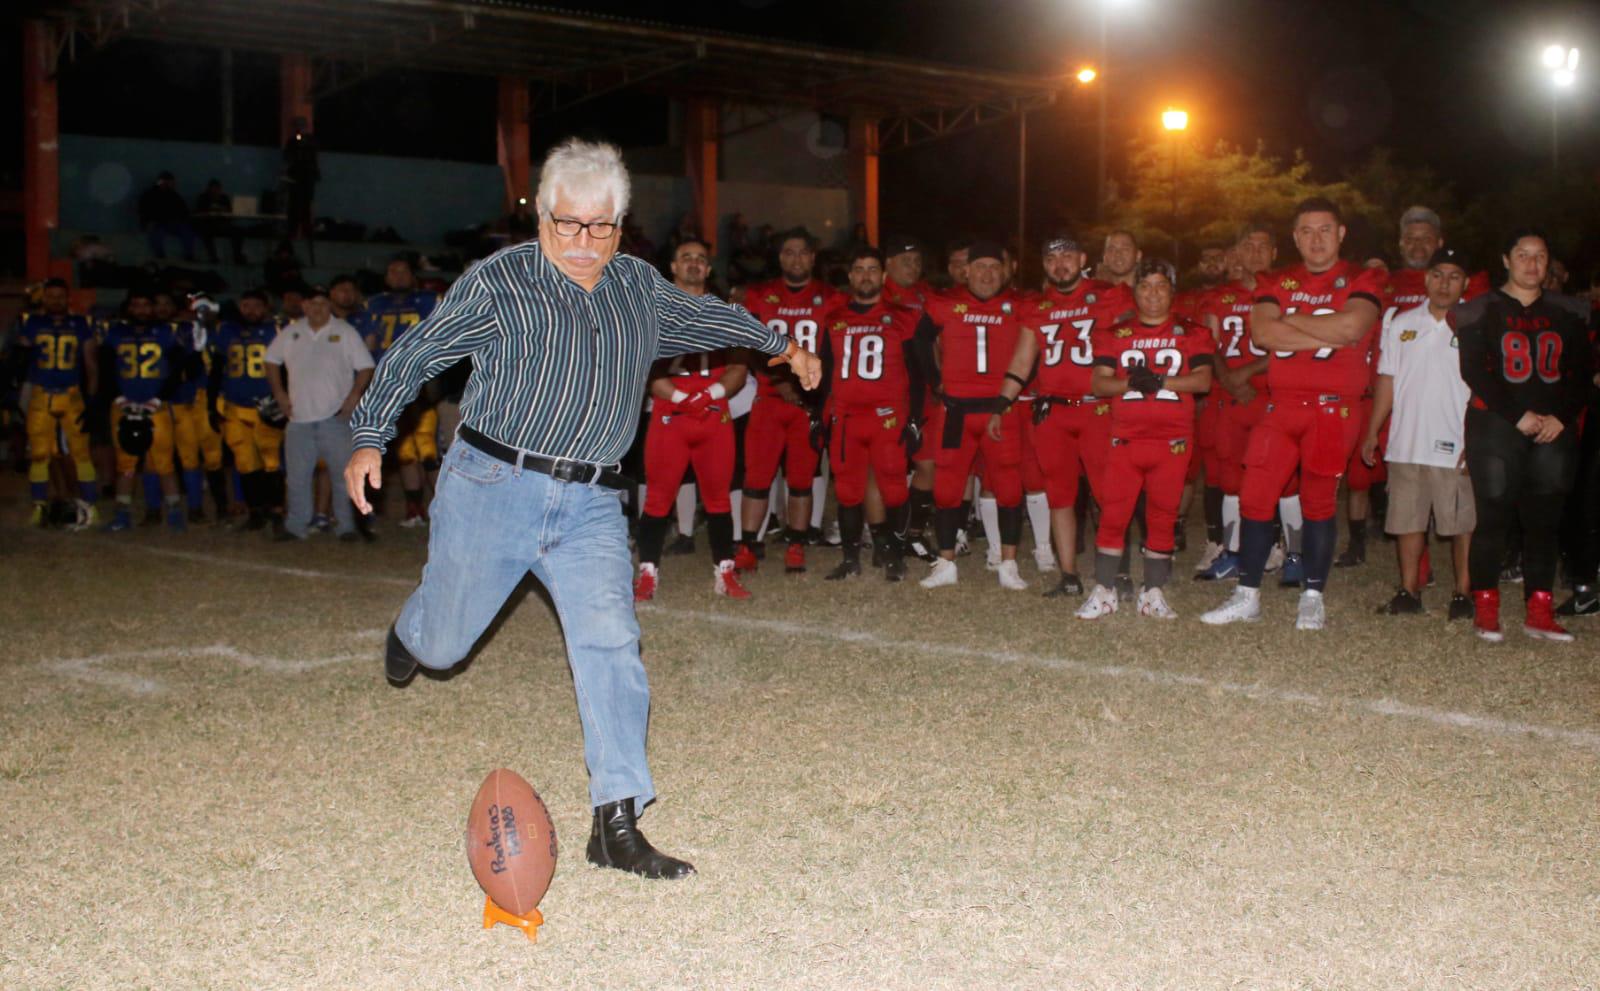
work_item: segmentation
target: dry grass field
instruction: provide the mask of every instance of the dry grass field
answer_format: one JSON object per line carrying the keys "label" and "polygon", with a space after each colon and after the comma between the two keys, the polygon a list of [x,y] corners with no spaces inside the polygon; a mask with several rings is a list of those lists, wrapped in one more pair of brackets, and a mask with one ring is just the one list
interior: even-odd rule
{"label": "dry grass field", "polygon": [[[864,988],[1279,989],[1596,989],[1600,980],[1600,623],[1578,621],[1576,645],[1479,644],[1464,624],[1446,624],[1437,592],[1425,617],[1381,620],[1370,613],[1391,592],[1387,550],[1335,581],[1324,635],[1295,634],[1292,596],[1270,590],[1267,623],[1213,631],[1194,618],[1223,594],[1180,578],[1170,625],[1123,614],[1087,625],[1053,600],[1000,590],[972,556],[956,590],[821,581],[837,552],[819,550],[802,578],[763,569],[746,604],[712,598],[708,556],[667,558],[659,600],[641,613],[654,696],[651,755],[662,797],[642,822],[660,846],[696,861],[700,876],[674,886],[586,868],[588,814],[579,729],[556,623],[535,590],[515,601],[465,672],[394,691],[380,675],[382,634],[419,572],[424,538],[389,526],[375,547],[284,546],[221,530],[72,535],[26,531],[13,499],[0,524],[0,920],[0,989]],[[549,803],[563,848],[537,945],[507,927],[480,929],[481,896],[461,849],[466,809],[483,774],[504,764],[527,776]]]}

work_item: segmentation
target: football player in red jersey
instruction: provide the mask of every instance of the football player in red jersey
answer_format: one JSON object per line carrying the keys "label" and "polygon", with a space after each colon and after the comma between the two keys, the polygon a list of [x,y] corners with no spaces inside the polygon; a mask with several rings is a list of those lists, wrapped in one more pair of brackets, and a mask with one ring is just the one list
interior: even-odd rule
{"label": "football player in red jersey", "polygon": [[1170,262],[1151,257],[1138,263],[1134,293],[1138,317],[1098,333],[1094,340],[1093,392],[1110,400],[1112,440],[1102,483],[1102,510],[1096,538],[1096,587],[1076,613],[1080,619],[1094,620],[1118,610],[1116,586],[1127,529],[1141,491],[1144,496],[1148,524],[1144,550],[1144,587],[1137,604],[1140,615],[1165,619],[1177,618],[1161,591],[1171,574],[1176,518],[1193,449],[1195,423],[1194,396],[1210,390],[1214,349],[1209,332],[1175,316],[1171,310],[1177,276]]}
{"label": "football player in red jersey", "polygon": [[1296,629],[1317,630],[1326,625],[1323,592],[1335,552],[1337,487],[1360,436],[1359,397],[1371,379],[1371,339],[1378,330],[1385,273],[1340,259],[1339,250],[1346,231],[1336,204],[1316,196],[1296,206],[1292,235],[1302,263],[1258,278],[1249,332],[1257,345],[1272,352],[1268,363],[1269,406],[1249,438],[1241,494],[1241,574],[1238,588],[1225,604],[1204,614],[1203,621],[1214,625],[1260,618],[1259,585],[1273,541],[1272,511],[1290,478],[1299,470],[1301,507],[1304,515],[1304,587],[1297,611]]}
{"label": "football player in red jersey", "polygon": [[968,262],[968,253],[970,246],[970,239],[960,238],[950,240],[947,246],[946,263],[946,269],[951,288],[963,286],[966,280],[966,270]]}
{"label": "football player in red jersey", "polygon": [[[749,544],[755,540],[768,511],[769,492],[781,462],[788,494],[786,512],[786,570],[794,574],[805,570],[805,541],[812,514],[812,484],[821,457],[809,439],[817,421],[817,411],[785,367],[757,369],[758,393],[745,432],[745,479],[741,514],[745,542],[738,552],[739,568],[753,571],[758,560]],[[779,253],[780,279],[749,288],[745,306],[772,329],[792,337],[802,349],[816,351],[821,317],[843,298],[836,290],[814,277],[815,246],[808,232],[797,228],[782,236]]]}
{"label": "football player in red jersey", "polygon": [[[1004,405],[1021,395],[1024,380],[1032,379],[1037,395],[1033,402],[1034,438],[1050,512],[1050,534],[1062,575],[1047,597],[1082,593],[1076,566],[1077,530],[1076,504],[1080,477],[1087,478],[1092,492],[1100,493],[1101,476],[1110,447],[1110,407],[1092,391],[1093,335],[1131,316],[1134,309],[1132,294],[1123,286],[1114,286],[1082,276],[1087,256],[1074,236],[1062,232],[1045,241],[1040,251],[1048,285],[1043,294],[1020,308],[1022,328],[999,394]],[[992,434],[1000,429],[1000,415],[994,414],[989,425]]]}
{"label": "football player in red jersey", "polygon": [[[889,303],[883,297],[884,270],[881,252],[866,246],[852,253],[849,271],[850,301],[829,312],[824,321],[820,355],[829,373],[825,378],[824,402],[829,426],[828,448],[837,499],[843,560],[825,579],[838,580],[861,574],[860,543],[864,521],[871,526],[874,549],[880,549],[887,581],[900,582],[906,573],[897,534],[905,525],[908,453],[920,447],[924,389],[919,369],[908,357],[918,317],[914,311]],[[870,470],[882,497],[882,514],[865,505]]]}
{"label": "football player in red jersey", "polygon": [[888,302],[918,310],[922,309],[928,299],[937,293],[924,278],[924,252],[921,244],[917,239],[907,236],[898,236],[888,240],[884,246],[885,266],[884,297]]}
{"label": "football player in red jersey", "polygon": [[[635,584],[635,601],[651,600],[659,584],[659,566],[669,521],[687,467],[692,464],[706,514],[708,535],[716,565],[713,589],[718,594],[741,599],[750,597],[735,572],[730,490],[735,461],[734,434],[727,398],[741,390],[748,375],[748,356],[723,351],[689,354],[655,364],[647,387],[651,405],[644,452],[646,493],[638,528],[639,572]],[[705,295],[711,252],[706,243],[689,238],[676,247],[671,266],[675,286],[692,295]]]}
{"label": "football player in red jersey", "polygon": [[1135,237],[1130,231],[1116,230],[1107,235],[1103,246],[1100,264],[1093,270],[1094,277],[1109,284],[1126,286],[1131,292],[1133,285],[1134,270],[1142,256]]}
{"label": "football player in red jersey", "polygon": [[[884,295],[885,300],[920,313],[929,299],[943,294],[921,280],[923,257],[920,242],[910,236],[895,236],[886,240]],[[935,556],[930,548],[936,542],[924,536],[933,513],[934,461],[935,444],[926,439],[912,456],[912,469],[906,526],[902,535],[907,547],[925,560],[931,561]],[[969,240],[951,242],[947,269],[954,281],[949,291],[958,291],[965,287]],[[937,399],[930,394],[925,397],[925,406],[936,409]]]}
{"label": "football player in red jersey", "polygon": [[[1015,553],[1022,526],[1021,437],[1008,403],[996,400],[1020,330],[1015,299],[1003,290],[1006,274],[1003,248],[997,242],[979,241],[970,246],[967,286],[928,300],[916,333],[914,353],[922,372],[942,401],[927,426],[927,441],[935,446],[935,483],[936,529],[941,557],[922,584],[926,589],[955,584],[958,578],[954,558],[964,490],[980,449],[997,500],[1002,558],[997,573],[1001,587],[1019,591],[1028,587],[1016,570]],[[1002,413],[998,439],[987,430],[990,413]]]}
{"label": "football player in red jersey", "polygon": [[1206,467],[1208,545],[1196,568],[1196,580],[1222,580],[1237,577],[1240,521],[1239,494],[1243,476],[1243,462],[1248,436],[1267,406],[1267,354],[1250,341],[1249,322],[1258,276],[1271,268],[1277,254],[1274,234],[1262,224],[1248,224],[1227,256],[1229,281],[1214,294],[1204,316],[1217,344],[1217,360],[1212,370],[1223,391],[1212,390],[1219,422],[1211,454],[1215,462]]}

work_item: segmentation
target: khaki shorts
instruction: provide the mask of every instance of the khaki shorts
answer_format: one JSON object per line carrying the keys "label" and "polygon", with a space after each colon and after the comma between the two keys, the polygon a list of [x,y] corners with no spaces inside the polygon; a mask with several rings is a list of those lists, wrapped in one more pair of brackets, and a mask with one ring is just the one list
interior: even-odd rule
{"label": "khaki shorts", "polygon": [[1431,515],[1436,535],[1449,537],[1472,532],[1476,522],[1474,498],[1470,477],[1457,469],[1415,464],[1390,462],[1388,466],[1388,484],[1389,500],[1384,529],[1391,534],[1419,533],[1427,531]]}

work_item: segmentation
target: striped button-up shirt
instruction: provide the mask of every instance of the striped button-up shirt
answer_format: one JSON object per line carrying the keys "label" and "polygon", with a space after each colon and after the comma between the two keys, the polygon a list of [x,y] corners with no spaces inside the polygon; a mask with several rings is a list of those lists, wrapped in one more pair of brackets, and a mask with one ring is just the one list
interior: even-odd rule
{"label": "striped button-up shirt", "polygon": [[609,262],[591,293],[558,271],[533,240],[496,252],[458,279],[431,316],[399,338],[386,355],[351,420],[354,448],[383,448],[394,435],[397,418],[425,381],[468,356],[473,366],[462,400],[463,423],[510,447],[553,457],[610,465],[619,461],[633,442],[650,366],[660,357],[740,346],[770,355],[785,351],[788,341],[742,309],[709,296],[692,297],[669,283],[652,265],[621,253]]}

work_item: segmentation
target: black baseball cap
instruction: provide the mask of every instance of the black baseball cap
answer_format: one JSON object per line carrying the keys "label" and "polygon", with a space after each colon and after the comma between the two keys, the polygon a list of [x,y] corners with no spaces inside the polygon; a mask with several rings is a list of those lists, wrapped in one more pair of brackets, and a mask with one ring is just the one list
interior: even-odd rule
{"label": "black baseball cap", "polygon": [[1046,256],[1058,251],[1079,252],[1084,252],[1082,245],[1074,235],[1068,232],[1060,231],[1050,235],[1041,242],[1041,256]]}
{"label": "black baseball cap", "polygon": [[1429,261],[1427,268],[1431,269],[1444,265],[1453,265],[1459,268],[1464,272],[1470,272],[1471,270],[1464,252],[1458,249],[1450,247],[1442,247],[1434,252]]}
{"label": "black baseball cap", "polygon": [[917,238],[902,234],[886,239],[883,249],[884,257],[889,258],[903,253],[912,252],[923,253],[923,246]]}
{"label": "black baseball cap", "polygon": [[1004,261],[1005,253],[1004,246],[997,241],[985,240],[977,240],[970,245],[968,256],[969,264],[986,258]]}
{"label": "black baseball cap", "polygon": [[329,297],[329,290],[327,286],[320,284],[314,284],[305,287],[301,290],[304,298],[309,299],[319,297]]}

